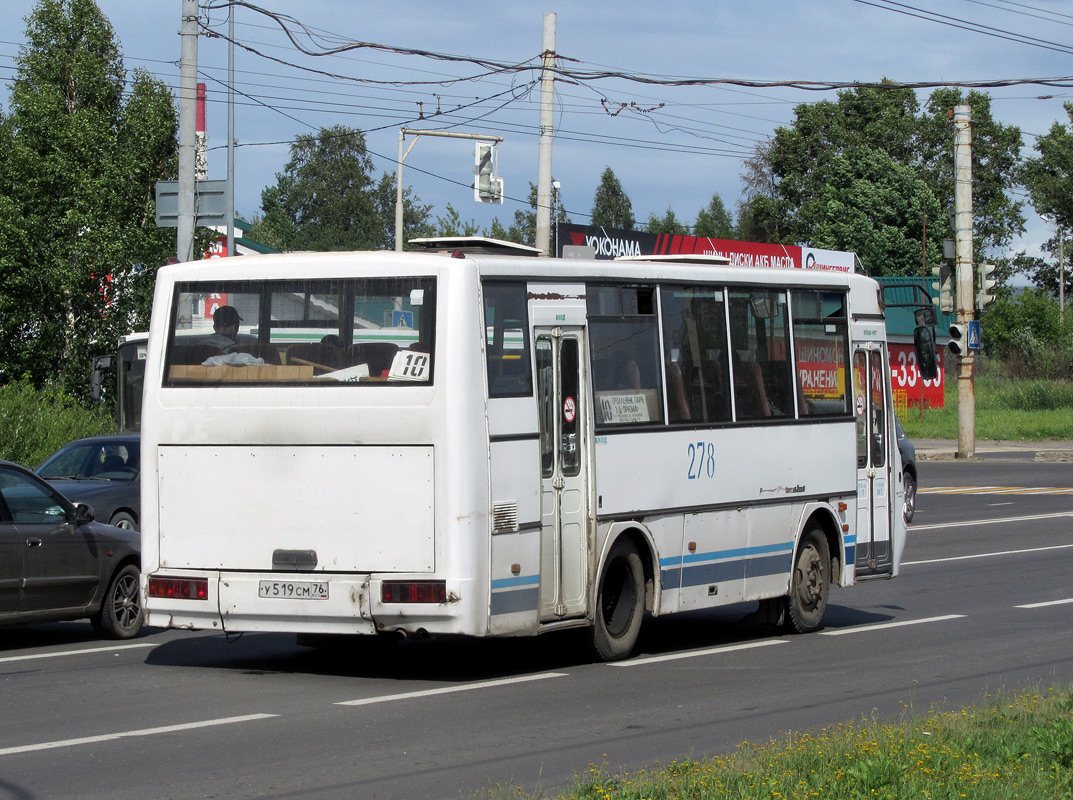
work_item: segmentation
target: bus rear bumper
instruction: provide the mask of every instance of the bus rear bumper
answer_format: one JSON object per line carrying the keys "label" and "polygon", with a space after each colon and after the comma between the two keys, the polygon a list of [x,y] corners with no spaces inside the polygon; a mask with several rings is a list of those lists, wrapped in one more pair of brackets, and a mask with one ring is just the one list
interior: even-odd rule
{"label": "bus rear bumper", "polygon": [[244,573],[189,570],[161,570],[148,577],[146,587],[154,580],[201,580],[206,588],[204,599],[179,599],[172,597],[155,597],[147,590],[146,605],[149,625],[158,627],[231,632],[280,632],[370,635],[380,633],[395,633],[406,636],[479,633],[473,626],[465,626],[460,585],[445,586],[443,602],[421,603],[382,603],[382,581],[367,575],[337,575],[322,573]]}

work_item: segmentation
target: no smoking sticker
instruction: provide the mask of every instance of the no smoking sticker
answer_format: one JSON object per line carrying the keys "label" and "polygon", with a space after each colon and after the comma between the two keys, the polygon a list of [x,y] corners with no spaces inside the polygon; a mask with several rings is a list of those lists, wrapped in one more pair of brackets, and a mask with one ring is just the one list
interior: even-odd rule
{"label": "no smoking sticker", "polygon": [[564,399],[563,410],[563,414],[565,421],[571,423],[575,420],[576,414],[576,405],[573,397],[568,397]]}

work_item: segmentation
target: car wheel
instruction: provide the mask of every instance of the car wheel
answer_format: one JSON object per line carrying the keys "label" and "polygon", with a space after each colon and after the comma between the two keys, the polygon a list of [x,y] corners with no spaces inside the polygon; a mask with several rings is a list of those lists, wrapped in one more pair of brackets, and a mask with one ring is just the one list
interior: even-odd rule
{"label": "car wheel", "polygon": [[138,567],[129,563],[113,576],[98,612],[90,618],[95,631],[102,637],[110,639],[129,639],[138,634],[144,622],[144,613],[141,602],[140,587],[140,573]]}
{"label": "car wheel", "polygon": [[126,512],[118,512],[110,519],[109,524],[125,530],[134,531],[138,531],[137,522],[132,515]]}
{"label": "car wheel", "polygon": [[904,485],[904,495],[903,516],[906,523],[912,522],[915,511],[915,503],[917,488],[917,484],[915,478],[907,472],[903,473]]}

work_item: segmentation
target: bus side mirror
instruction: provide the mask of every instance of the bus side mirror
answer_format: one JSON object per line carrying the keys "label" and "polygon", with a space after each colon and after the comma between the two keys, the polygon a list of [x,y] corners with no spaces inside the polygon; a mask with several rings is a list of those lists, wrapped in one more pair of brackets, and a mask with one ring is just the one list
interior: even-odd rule
{"label": "bus side mirror", "polygon": [[93,358],[89,392],[92,400],[98,401],[102,398],[101,370],[105,370],[111,367],[111,356],[99,356]]}
{"label": "bus side mirror", "polygon": [[933,328],[929,326],[917,326],[914,333],[914,342],[917,358],[918,369],[923,379],[928,380],[936,378],[938,374],[938,362]]}

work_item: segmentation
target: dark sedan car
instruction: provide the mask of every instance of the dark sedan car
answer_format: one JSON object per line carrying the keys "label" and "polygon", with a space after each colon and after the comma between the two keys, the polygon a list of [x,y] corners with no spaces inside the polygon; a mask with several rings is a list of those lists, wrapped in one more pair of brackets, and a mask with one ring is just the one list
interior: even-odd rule
{"label": "dark sedan car", "polygon": [[895,418],[897,434],[897,441],[903,466],[904,496],[903,515],[906,523],[911,522],[914,515],[917,490],[917,475],[915,461],[915,447],[907,436],[899,420]]}
{"label": "dark sedan car", "polygon": [[37,468],[36,473],[46,479],[74,504],[84,503],[92,508],[97,519],[120,528],[137,531],[140,526],[140,438],[137,434],[99,436],[75,440],[62,447]]}
{"label": "dark sedan car", "polygon": [[94,522],[92,509],[84,505],[74,506],[54,488],[28,470],[7,461],[0,461],[0,625],[88,618],[99,635],[113,639],[133,638],[141,629],[144,618],[140,598],[140,538],[137,533]]}

